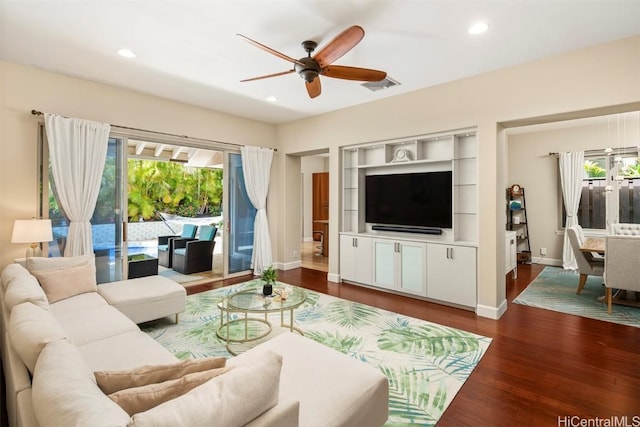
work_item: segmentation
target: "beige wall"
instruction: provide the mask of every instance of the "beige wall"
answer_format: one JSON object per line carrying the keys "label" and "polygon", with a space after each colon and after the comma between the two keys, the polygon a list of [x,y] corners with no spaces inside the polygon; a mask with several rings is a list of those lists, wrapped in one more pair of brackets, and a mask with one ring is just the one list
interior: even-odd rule
{"label": "beige wall", "polygon": [[[331,184],[330,247],[337,247],[340,215],[339,180],[339,146],[475,126],[479,129],[479,212],[480,228],[478,257],[479,287],[478,302],[481,313],[490,315],[505,308],[503,265],[504,193],[506,182],[504,145],[500,129],[501,123],[517,120],[640,102],[640,37],[634,37],[450,83],[400,96],[389,98],[279,126],[278,147],[284,154],[326,148],[329,140]],[[329,260],[330,279],[339,273],[338,251],[332,251]],[[294,194],[285,180],[279,184],[284,188],[287,200]],[[297,242],[286,240],[280,243],[285,247],[294,247]],[[298,138],[301,133],[305,133],[304,141]]]}
{"label": "beige wall", "polygon": [[[125,126],[203,138],[227,143],[257,145],[272,147],[276,146],[276,126],[233,116],[164,99],[10,63],[0,62],[0,219],[0,268],[18,257],[23,257],[26,249],[24,245],[10,243],[14,219],[27,218],[37,215],[38,194],[37,181],[37,122],[42,119],[30,115],[31,109]],[[274,224],[272,228],[273,247],[277,248],[280,234]],[[270,203],[271,215],[277,215],[278,204]],[[278,189],[274,188],[271,195],[279,199]]]}
{"label": "beige wall", "polygon": [[508,185],[517,183],[525,188],[527,208],[527,216],[532,254],[534,258],[540,257],[540,247],[548,249],[546,259],[537,261],[553,264],[561,264],[563,237],[560,219],[561,199],[557,156],[549,156],[549,152],[589,150],[603,150],[607,147],[636,147],[640,145],[640,132],[639,113],[629,113],[590,119],[585,119],[555,123],[551,125],[530,126],[508,130]]}

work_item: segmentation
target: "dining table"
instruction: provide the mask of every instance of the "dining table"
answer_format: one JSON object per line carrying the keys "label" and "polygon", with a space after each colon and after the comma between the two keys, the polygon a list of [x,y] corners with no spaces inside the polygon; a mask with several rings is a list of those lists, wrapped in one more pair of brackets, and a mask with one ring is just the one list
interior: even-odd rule
{"label": "dining table", "polygon": [[604,256],[605,254],[606,239],[603,237],[591,237],[586,239],[580,247],[580,251],[584,253],[591,260],[595,260],[594,254]]}

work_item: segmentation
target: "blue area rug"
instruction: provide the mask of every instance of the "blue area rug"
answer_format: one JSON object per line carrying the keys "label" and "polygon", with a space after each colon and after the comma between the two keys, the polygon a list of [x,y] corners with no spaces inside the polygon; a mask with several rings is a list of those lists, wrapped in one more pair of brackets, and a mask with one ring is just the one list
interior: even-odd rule
{"label": "blue area rug", "polygon": [[[308,290],[307,299],[295,312],[295,326],[304,332],[305,336],[373,366],[385,374],[389,380],[390,393],[388,425],[435,425],[486,351],[492,339],[468,332],[421,320]],[[143,330],[181,359],[214,356],[232,357],[216,333],[221,321],[217,304],[227,296],[242,289],[261,288],[259,279],[189,296],[185,312],[176,326],[165,319],[143,325]],[[270,323],[279,324],[280,318],[276,313]]]}
{"label": "blue area rug", "polygon": [[576,294],[579,277],[577,272],[556,267],[547,266],[539,275],[513,302],[519,304],[605,321],[617,323],[636,327],[640,327],[640,308],[614,304],[611,316],[607,312],[606,302],[600,300],[605,293],[602,277],[592,276],[588,277],[585,287],[580,295]]}

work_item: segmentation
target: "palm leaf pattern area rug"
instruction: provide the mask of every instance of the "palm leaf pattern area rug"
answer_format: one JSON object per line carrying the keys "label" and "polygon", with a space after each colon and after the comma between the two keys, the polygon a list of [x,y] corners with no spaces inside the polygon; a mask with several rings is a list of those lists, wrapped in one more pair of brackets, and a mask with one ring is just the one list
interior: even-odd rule
{"label": "palm leaf pattern area rug", "polygon": [[640,327],[640,308],[622,305],[614,304],[611,316],[607,312],[607,307],[602,298],[605,294],[602,277],[588,276],[586,284],[580,295],[576,294],[579,278],[579,274],[575,271],[554,267],[547,266],[513,302],[519,304],[610,322],[636,327]]}
{"label": "palm leaf pattern area rug", "polygon": [[[308,290],[304,290],[307,295],[305,303],[295,310],[295,326],[304,332],[305,336],[373,366],[385,374],[389,381],[390,393],[388,426],[411,425],[430,426],[436,423],[485,353],[492,339],[468,332],[417,319]],[[186,310],[176,325],[167,318],[141,325],[143,330],[181,359],[214,356],[231,357],[223,342],[216,334],[221,318],[217,304],[226,297],[242,289],[261,288],[259,279],[193,295],[187,298]],[[279,325],[279,315],[273,315],[270,323]],[[230,336],[241,332],[230,330]]]}

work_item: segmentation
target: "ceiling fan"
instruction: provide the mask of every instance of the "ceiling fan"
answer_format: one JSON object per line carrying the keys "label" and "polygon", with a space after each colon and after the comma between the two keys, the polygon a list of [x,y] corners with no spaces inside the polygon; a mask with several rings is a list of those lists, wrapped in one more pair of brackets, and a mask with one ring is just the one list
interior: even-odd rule
{"label": "ceiling fan", "polygon": [[274,77],[297,72],[305,81],[307,91],[311,99],[321,95],[321,85],[319,75],[342,79],[373,82],[383,80],[386,76],[386,72],[364,68],[334,65],[330,65],[349,51],[364,38],[364,30],[358,25],[347,28],[312,57],[311,53],[316,49],[317,45],[316,41],[309,40],[302,42],[302,46],[307,53],[307,57],[296,59],[292,58],[241,34],[236,34],[252,44],[278,57],[294,64],[292,70],[241,80],[245,82]]}

